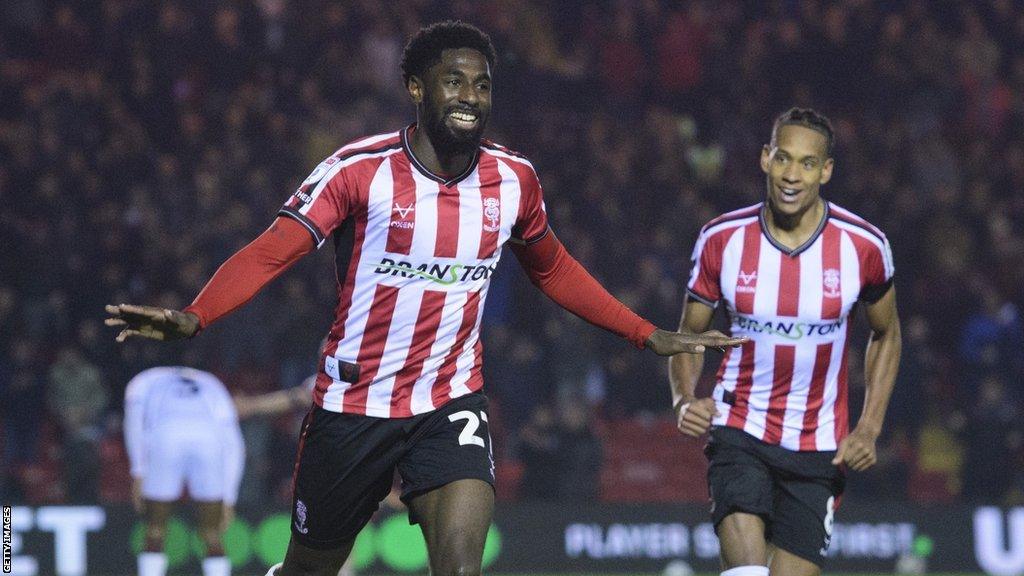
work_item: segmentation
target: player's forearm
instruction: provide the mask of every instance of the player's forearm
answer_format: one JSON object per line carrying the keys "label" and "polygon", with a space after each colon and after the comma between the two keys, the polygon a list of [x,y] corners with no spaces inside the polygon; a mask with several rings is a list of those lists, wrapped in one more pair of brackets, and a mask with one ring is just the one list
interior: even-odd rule
{"label": "player's forearm", "polygon": [[901,353],[901,339],[899,323],[895,323],[883,332],[874,332],[868,344],[865,357],[865,376],[866,390],[864,407],[857,427],[871,433],[876,437],[881,433],[885,415],[897,375]]}
{"label": "player's forearm", "polygon": [[201,328],[205,328],[220,318],[229,314],[251,300],[261,289],[286,270],[303,256],[313,250],[314,246],[306,229],[296,222],[288,218],[278,218],[271,227],[251,243],[230,257],[217,271],[193,302],[183,311],[197,315]]}
{"label": "player's forearm", "polygon": [[672,395],[672,404],[674,408],[696,399],[695,394],[696,386],[703,368],[704,354],[678,354],[669,358],[669,376]]}

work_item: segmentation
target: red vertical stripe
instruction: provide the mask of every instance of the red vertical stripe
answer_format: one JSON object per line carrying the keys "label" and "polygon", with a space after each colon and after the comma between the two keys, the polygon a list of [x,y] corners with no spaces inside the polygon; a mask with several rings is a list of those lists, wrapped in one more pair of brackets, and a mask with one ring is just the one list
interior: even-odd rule
{"label": "red vertical stripe", "polygon": [[378,372],[382,356],[389,334],[399,290],[399,288],[377,284],[357,360],[360,367],[359,381],[344,395],[343,412],[365,413],[368,390]]}
{"label": "red vertical stripe", "polygon": [[[479,161],[479,173],[482,210],[482,220],[480,248],[477,256],[482,259],[491,257],[496,250],[500,228],[502,211],[500,201],[501,201],[500,186],[502,180],[498,169],[497,160],[489,154],[481,154]],[[493,218],[496,212],[497,218]]]}
{"label": "red vertical stripe", "polygon": [[480,298],[480,292],[470,292],[463,310],[463,318],[455,340],[444,360],[432,389],[432,397],[433,405],[438,406],[445,403],[451,390],[451,381],[456,372],[456,360],[462,352],[467,339],[476,325]]}
{"label": "red vertical stripe", "polygon": [[797,317],[799,312],[799,297],[801,285],[800,270],[800,256],[794,257],[781,253],[780,273],[777,306],[777,314],[780,316]]}
{"label": "red vertical stripe", "polygon": [[[838,388],[834,407],[835,425],[835,439],[837,447],[842,439],[846,437],[848,430],[848,384],[847,380],[848,362],[847,360],[848,356],[844,348],[841,358],[841,362],[838,377]],[[844,346],[846,342],[849,342],[850,330],[852,323],[848,321]]]}
{"label": "red vertical stripe", "polygon": [[483,345],[482,340],[478,337],[474,345],[474,363],[471,369],[470,377],[466,383],[466,387],[470,390],[475,392],[481,389],[483,385],[482,369],[483,353]]}
{"label": "red vertical stripe", "polygon": [[831,343],[817,345],[811,381],[800,439],[800,451],[812,451],[817,450],[816,433],[819,423],[819,414],[822,407],[828,369],[831,359],[833,344]]}
{"label": "red vertical stripe", "polygon": [[777,444],[781,441],[783,424],[786,408],[786,401],[791,388],[795,361],[795,346],[787,345],[775,345],[773,368],[773,379],[768,412],[766,416],[766,422],[764,442],[771,444]]}
{"label": "red vertical stripe", "polygon": [[860,265],[860,279],[861,287],[868,286],[876,286],[882,284],[886,281],[886,272],[884,268],[884,257],[877,246],[872,242],[856,233],[846,232],[854,245]]}
{"label": "red vertical stripe", "polygon": [[437,206],[438,220],[434,256],[456,258],[459,238],[460,218],[460,197],[457,185],[449,188],[439,183],[439,191],[437,199]]}
{"label": "red vertical stripe", "polygon": [[760,224],[757,220],[744,227],[744,233],[743,246],[740,261],[740,275],[736,282],[735,306],[737,313],[751,315],[754,311],[754,298],[758,279],[756,275],[759,263],[761,239]]}
{"label": "red vertical stripe", "polygon": [[424,362],[429,355],[435,341],[446,296],[445,292],[426,290],[423,295],[413,335],[404,366],[397,372],[394,387],[394,392],[391,403],[391,417],[407,417],[412,415],[411,406],[411,395],[414,383],[421,374]]}
{"label": "red vertical stripe", "polygon": [[389,252],[409,255],[411,247],[416,216],[415,212],[416,198],[416,185],[411,172],[411,165],[404,154],[395,154],[390,156],[393,185],[393,196],[386,249]]}
{"label": "red vertical stripe", "polygon": [[742,345],[736,386],[734,390],[735,400],[729,412],[727,426],[743,429],[749,410],[748,402],[753,381],[753,374],[755,358],[755,341],[752,340]]}
{"label": "red vertical stripe", "polygon": [[833,270],[837,272],[841,272],[841,251],[840,247],[841,235],[840,230],[829,222],[823,231],[822,236],[822,269],[823,273],[822,284],[823,297],[822,306],[822,319],[839,319],[842,309],[841,284],[841,273],[837,279],[827,271]]}

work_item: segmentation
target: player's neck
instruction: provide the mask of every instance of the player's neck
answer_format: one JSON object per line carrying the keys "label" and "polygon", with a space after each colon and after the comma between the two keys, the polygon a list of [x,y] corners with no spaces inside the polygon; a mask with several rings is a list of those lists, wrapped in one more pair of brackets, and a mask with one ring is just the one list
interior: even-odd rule
{"label": "player's neck", "polygon": [[431,172],[439,176],[447,177],[460,174],[466,171],[473,161],[476,152],[475,148],[464,150],[445,150],[435,145],[424,128],[417,127],[410,138],[410,147],[417,160]]}
{"label": "player's neck", "polygon": [[806,243],[818,229],[825,214],[825,202],[819,197],[814,204],[802,212],[795,214],[781,214],[773,208],[769,201],[765,213],[765,220],[768,232],[776,241],[789,248],[794,249]]}

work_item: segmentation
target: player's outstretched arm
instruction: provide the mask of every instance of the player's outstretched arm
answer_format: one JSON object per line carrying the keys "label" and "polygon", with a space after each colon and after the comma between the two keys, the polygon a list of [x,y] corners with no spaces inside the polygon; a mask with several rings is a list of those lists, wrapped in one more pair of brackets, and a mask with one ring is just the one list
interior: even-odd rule
{"label": "player's outstretched arm", "polygon": [[901,353],[901,331],[896,305],[895,288],[891,287],[879,300],[866,306],[866,315],[872,331],[865,357],[865,380],[866,386],[864,406],[856,428],[840,443],[833,464],[838,465],[844,463],[852,470],[859,471],[869,468],[877,462],[876,441],[881,432],[885,415],[897,375]]}
{"label": "player's outstretched arm", "polygon": [[199,318],[194,314],[160,307],[128,304],[108,305],[104,309],[111,316],[105,319],[105,325],[122,328],[115,340],[122,342],[131,337],[140,337],[163,341],[188,338],[196,334],[199,328]]}
{"label": "player's outstretched arm", "polygon": [[627,339],[639,348],[651,348],[656,354],[671,355],[683,352],[694,353],[702,352],[707,345],[716,347],[740,345],[744,340],[730,338],[720,334],[686,334],[656,329],[654,325],[640,317],[610,294],[571,256],[549,229],[545,236],[531,245],[513,244],[512,250],[533,284],[559,305],[588,322]]}
{"label": "player's outstretched arm", "polygon": [[109,326],[123,328],[116,338],[120,343],[131,337],[140,337],[158,340],[171,340],[191,337],[218,319],[232,312],[246,303],[266,285],[315,247],[307,229],[291,218],[278,217],[264,233],[229,258],[217,271],[191,305],[181,311],[155,307],[123,304],[118,306],[107,306],[105,311],[112,316],[104,322]]}

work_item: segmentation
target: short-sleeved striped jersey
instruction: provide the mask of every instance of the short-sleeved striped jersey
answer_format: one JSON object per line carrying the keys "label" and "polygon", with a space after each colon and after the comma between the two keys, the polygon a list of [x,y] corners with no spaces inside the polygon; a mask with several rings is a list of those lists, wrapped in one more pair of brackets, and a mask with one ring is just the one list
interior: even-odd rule
{"label": "short-sleeved striped jersey", "polygon": [[767,234],[763,202],[714,219],[702,229],[693,253],[693,267],[687,289],[690,297],[712,306],[724,301],[734,336],[749,336],[752,340],[738,349],[730,349],[721,363],[713,396],[719,412],[712,424],[739,428],[767,443],[798,451],[834,451],[848,430],[846,350],[850,331],[849,315],[858,301],[873,302],[883,296],[892,283],[894,271],[890,247],[883,233],[864,220],[829,202],[820,226],[806,243],[790,251]]}
{"label": "short-sleeved striped jersey", "polygon": [[398,132],[361,139],[343,147],[317,167],[279,212],[304,224],[319,246],[331,235],[335,246],[338,301],[336,316],[322,354],[314,399],[325,410],[381,417],[405,417],[434,410],[454,398],[482,388],[482,348],[478,331],[487,289],[506,241],[532,243],[546,235],[548,228],[539,181],[529,160],[485,139],[466,172],[449,179],[432,173],[411,153],[410,138],[416,128],[414,124]]}

